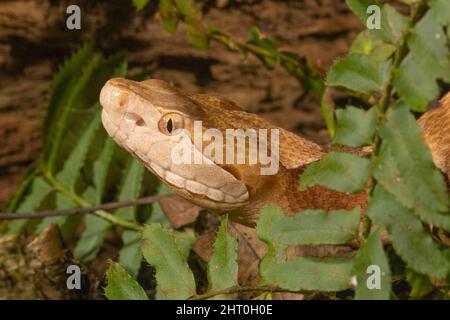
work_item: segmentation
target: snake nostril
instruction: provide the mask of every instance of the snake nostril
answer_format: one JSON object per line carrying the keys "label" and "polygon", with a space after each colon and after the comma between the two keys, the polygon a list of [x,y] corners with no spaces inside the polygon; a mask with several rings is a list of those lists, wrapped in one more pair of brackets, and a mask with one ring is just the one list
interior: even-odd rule
{"label": "snake nostril", "polygon": [[145,122],[144,119],[141,118],[136,121],[136,125],[140,127],[145,126]]}
{"label": "snake nostril", "polygon": [[128,95],[126,92],[122,92],[119,88],[112,88],[109,92],[109,99],[106,104],[117,110],[124,109],[124,108],[128,103],[128,99],[129,101]]}

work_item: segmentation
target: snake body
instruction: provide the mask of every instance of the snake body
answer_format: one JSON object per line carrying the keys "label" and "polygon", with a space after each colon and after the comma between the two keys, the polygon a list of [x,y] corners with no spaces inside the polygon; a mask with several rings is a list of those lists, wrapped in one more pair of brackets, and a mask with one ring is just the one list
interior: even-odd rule
{"label": "snake body", "polygon": [[[261,208],[268,205],[274,205],[283,209],[286,214],[292,215],[301,210],[308,209],[322,209],[326,210],[351,209],[357,206],[365,206],[366,198],[365,193],[353,194],[342,193],[320,186],[314,186],[304,191],[299,191],[299,176],[309,164],[319,159],[328,152],[329,148],[316,144],[282,128],[276,126],[256,115],[244,111],[234,103],[224,98],[212,95],[184,93],[161,80],[154,79],[138,82],[120,78],[113,78],[105,84],[100,95],[100,102],[103,107],[102,116],[103,125],[110,136],[142,163],[163,182],[181,196],[198,205],[218,213],[229,213],[231,220],[252,226],[256,222]],[[218,163],[203,154],[193,140],[187,140],[194,155],[201,159],[201,163],[174,163],[171,152],[187,138],[181,134],[175,134],[184,130],[192,135],[194,131],[194,121],[202,120],[203,131],[213,128],[222,131],[229,129],[279,129],[279,169],[275,175],[261,175],[261,164],[248,162],[227,164]],[[450,135],[446,134],[445,120],[450,118],[450,94],[441,101],[442,106],[425,114],[419,121],[424,130],[424,137],[430,148],[436,165],[447,174],[450,170],[450,163],[447,156],[450,152]],[[203,142],[203,147],[207,147],[207,142]]]}

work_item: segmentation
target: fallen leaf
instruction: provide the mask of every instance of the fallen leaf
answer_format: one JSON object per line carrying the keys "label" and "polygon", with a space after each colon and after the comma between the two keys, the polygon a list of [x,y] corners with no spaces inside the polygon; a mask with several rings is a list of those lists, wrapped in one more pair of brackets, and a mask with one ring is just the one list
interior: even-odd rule
{"label": "fallen leaf", "polygon": [[161,208],[174,228],[177,229],[192,223],[197,219],[202,208],[195,205],[177,195],[171,195],[160,200],[159,204]]}

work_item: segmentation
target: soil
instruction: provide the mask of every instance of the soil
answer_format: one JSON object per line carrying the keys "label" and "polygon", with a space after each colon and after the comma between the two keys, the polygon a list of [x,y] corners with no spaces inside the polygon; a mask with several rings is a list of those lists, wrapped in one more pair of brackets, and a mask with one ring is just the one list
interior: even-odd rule
{"label": "soil", "polygon": [[[17,188],[29,165],[39,156],[41,123],[45,115],[52,79],[67,56],[84,42],[90,41],[108,55],[121,50],[126,53],[131,71],[143,68],[154,69],[152,77],[164,79],[183,89],[191,91],[210,92],[222,95],[236,102],[248,111],[258,113],[278,124],[320,143],[326,143],[328,139],[318,100],[312,93],[305,93],[301,85],[281,68],[269,71],[254,56],[247,59],[215,43],[208,51],[202,52],[192,47],[188,41],[185,26],[181,25],[174,35],[165,32],[159,24],[155,1],[143,11],[137,13],[129,0],[77,1],[82,13],[82,29],[73,31],[65,29],[66,8],[74,1],[26,0],[0,2],[0,141],[0,210],[4,207]],[[347,8],[344,1],[336,0],[270,1],[266,0],[197,1],[202,8],[206,20],[239,41],[244,41],[249,38],[249,28],[256,26],[282,48],[307,57],[317,65],[325,69],[329,68],[334,59],[345,54],[352,41],[362,28],[360,21]]]}

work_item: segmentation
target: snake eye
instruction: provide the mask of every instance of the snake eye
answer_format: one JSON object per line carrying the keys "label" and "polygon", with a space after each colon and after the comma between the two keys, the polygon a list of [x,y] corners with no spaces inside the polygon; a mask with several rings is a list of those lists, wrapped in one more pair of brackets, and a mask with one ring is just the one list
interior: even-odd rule
{"label": "snake eye", "polygon": [[158,124],[159,129],[163,134],[167,135],[171,135],[177,131],[177,130],[185,128],[184,127],[184,123],[183,118],[180,114],[176,113],[168,113],[164,115],[163,115]]}

